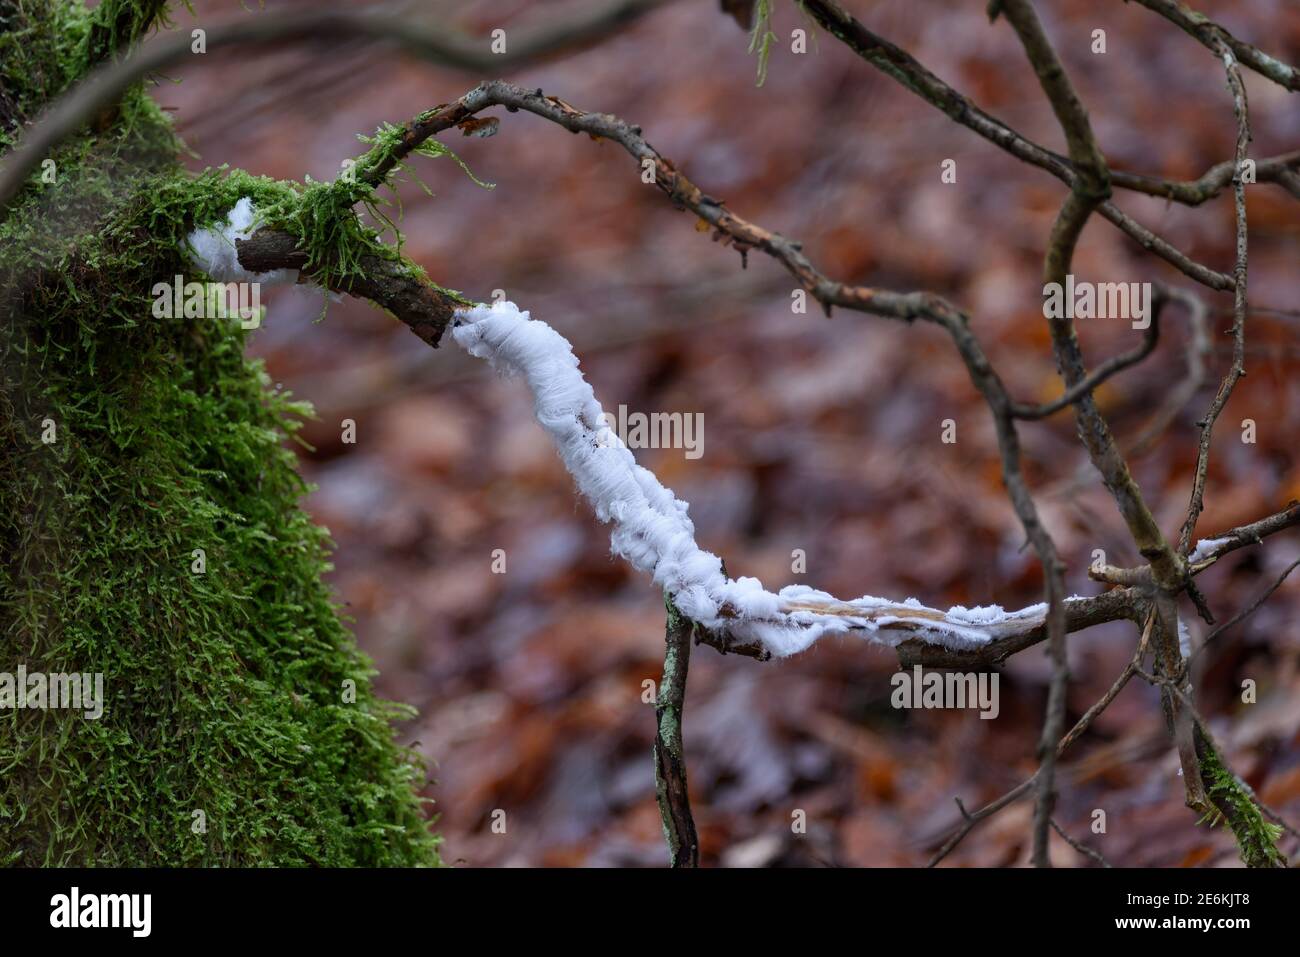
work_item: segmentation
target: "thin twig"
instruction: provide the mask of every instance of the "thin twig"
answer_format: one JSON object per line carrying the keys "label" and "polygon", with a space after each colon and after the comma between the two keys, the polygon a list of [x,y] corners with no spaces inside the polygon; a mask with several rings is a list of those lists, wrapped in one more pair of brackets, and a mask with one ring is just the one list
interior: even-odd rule
{"label": "thin twig", "polygon": [[1204,505],[1203,501],[1213,428],[1239,380],[1245,376],[1245,328],[1247,313],[1248,232],[1245,197],[1245,184],[1242,173],[1251,137],[1246,92],[1239,68],[1227,43],[1220,38],[1215,45],[1216,51],[1223,60],[1232,97],[1237,127],[1235,169],[1233,177],[1236,230],[1236,257],[1234,269],[1233,346],[1233,361],[1200,425],[1200,436],[1192,491],[1186,518],[1180,534],[1179,553],[1185,556],[1190,548],[1193,534]]}
{"label": "thin twig", "polygon": [[1300,566],[1299,558],[1284,569],[1278,577],[1259,595],[1248,605],[1228,620],[1215,628],[1207,635],[1201,645],[1193,655],[1193,661],[1202,653],[1207,645],[1227,630],[1244,620],[1258,610],[1285,581],[1294,570]]}
{"label": "thin twig", "polygon": [[1053,819],[1051,823],[1052,828],[1072,847],[1081,854],[1091,859],[1104,868],[1110,868],[1111,866],[1100,852],[1085,845],[1073,838]]}

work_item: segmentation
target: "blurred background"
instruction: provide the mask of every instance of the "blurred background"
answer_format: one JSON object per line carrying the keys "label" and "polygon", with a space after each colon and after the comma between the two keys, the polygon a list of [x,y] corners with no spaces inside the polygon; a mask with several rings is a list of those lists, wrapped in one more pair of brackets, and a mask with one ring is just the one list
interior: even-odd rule
{"label": "blurred background", "polygon": [[[851,313],[792,315],[790,276],[760,253],[743,262],[639,179],[635,162],[616,145],[573,136],[534,116],[500,112],[500,133],[489,140],[442,135],[492,191],[475,186],[450,160],[417,158],[399,192],[406,252],[437,281],[483,301],[497,289],[569,338],[606,409],[704,413],[704,456],[648,449],[637,457],[690,504],[700,544],[773,589],[801,581],[840,595],[1018,607],[1041,600],[1042,576],[1003,492],[990,417],[942,333]],[[449,342],[434,353],[392,318],[358,300],[323,305],[318,292],[277,290],[251,347],[282,386],[316,406],[301,469],[318,487],[305,504],[338,542],[333,583],[378,671],[379,691],[420,711],[400,732],[425,756],[446,860],[463,865],[662,865],[666,858],[652,780],[653,711],[642,690],[662,670],[663,597],[618,559],[536,423],[524,385],[500,380]],[[714,0],[677,0],[582,51],[501,72],[511,80],[641,125],[649,141],[706,191],[749,219],[796,239],[829,276],[891,289],[930,288],[962,305],[1012,393],[1026,402],[1060,394],[1041,305],[1041,254],[1065,187],[966,131],[804,21],[793,2],[775,0],[776,45],[762,89],[746,35]],[[704,863],[736,866],[921,865],[958,819],[954,797],[974,809],[1032,774],[1048,676],[1041,644],[1006,664],[996,721],[969,711],[895,711],[889,703],[895,655],[856,639],[828,639],[796,658],[764,663],[695,650],[683,732]],[[194,170],[226,164],[282,179],[329,179],[364,148],[355,137],[458,97],[481,80],[358,42],[337,46],[212,50],[164,78],[155,91],[192,148]],[[1114,167],[1185,180],[1232,156],[1234,122],[1221,64],[1195,41],[1137,4],[1052,0],[1038,6]],[[1300,496],[1297,462],[1300,204],[1274,185],[1251,186],[1248,369],[1216,431],[1201,537],[1264,516]],[[1133,681],[1065,760],[1058,820],[1118,865],[1236,865],[1230,833],[1194,826],[1153,689]],[[1300,820],[1300,575],[1200,656],[1199,701],[1238,771],[1276,811]],[[1065,151],[1057,125],[1010,27],[987,22],[982,1],[851,0],[845,6],[994,114],[1046,146]],[[1098,547],[1116,565],[1140,562],[1065,413],[1021,428],[1028,476],[1077,594],[1097,594],[1085,571]],[[1168,535],[1178,532],[1189,495],[1197,427],[1230,354],[1230,297],[1207,292],[1213,348],[1208,381],[1131,466]],[[1109,381],[1098,400],[1127,448],[1186,379],[1186,316],[1173,311],[1153,359]],[[1118,205],[1197,259],[1230,272],[1234,224],[1230,191],[1196,210],[1121,192]],[[584,3],[479,1],[412,3],[409,16],[484,39],[561,21]],[[1295,533],[1236,553],[1198,580],[1220,621],[1253,599],[1300,553]],[[1134,627],[1120,622],[1070,636],[1070,724],[1108,687],[1133,651]],[[1080,279],[1192,284],[1095,216],[1074,261]],[[1280,0],[1198,0],[1198,8],[1284,61],[1300,61],[1300,8]],[[1020,802],[978,827],[947,863],[1009,866],[1028,860],[1031,803]],[[1297,148],[1300,124],[1294,96],[1246,71],[1256,158]],[[1090,361],[1130,348],[1138,335],[1124,321],[1079,321]],[[178,30],[258,13],[233,1],[197,0]],[[1053,859],[1065,867],[1092,863],[1059,841]],[[808,53],[790,52],[793,28],[809,29]],[[1258,683],[1258,704],[1240,703],[1242,680]],[[341,420],[356,420],[357,444],[341,443]],[[1096,808],[1106,810],[1107,833],[1088,832]],[[1107,53],[1091,53],[1092,30],[1106,30]],[[943,160],[956,159],[957,183],[940,182]],[[1257,444],[1240,441],[1244,418],[1257,422]],[[956,421],[957,443],[941,442],[942,420]],[[492,573],[493,550],[505,550],[506,574]],[[794,549],[806,553],[806,573],[791,571]],[[802,810],[808,833],[792,834],[792,814]],[[490,828],[495,810],[506,811],[506,833]],[[1208,630],[1185,606],[1194,639]]]}

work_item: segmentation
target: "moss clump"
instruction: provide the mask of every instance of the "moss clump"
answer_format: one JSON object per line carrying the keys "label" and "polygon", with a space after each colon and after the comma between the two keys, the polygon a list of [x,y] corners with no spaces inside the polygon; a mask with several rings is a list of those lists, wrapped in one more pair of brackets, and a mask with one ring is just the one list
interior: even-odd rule
{"label": "moss clump", "polygon": [[[473,304],[457,292],[434,285],[422,269],[402,256],[403,235],[385,209],[390,203],[378,196],[375,178],[385,181],[406,167],[395,159],[395,151],[402,141],[402,128],[384,123],[373,137],[357,137],[372,148],[346,167],[343,175],[330,182],[315,182],[308,177],[304,185],[292,184],[289,192],[272,197],[268,203],[254,200],[265,226],[293,234],[307,257],[306,268],[317,282],[328,287],[347,286],[350,280],[364,272],[363,260],[373,257],[396,264],[414,279],[428,284],[467,305]],[[450,156],[475,183],[489,189],[494,185],[481,182],[457,155],[439,141],[427,140],[413,151],[429,157]],[[359,203],[380,228],[367,225],[353,211]],[[390,233],[392,242],[384,241]]]}
{"label": "moss clump", "polygon": [[[371,665],[355,646],[321,577],[328,569],[328,537],[297,505],[306,488],[284,443],[309,409],[272,386],[260,363],[244,357],[245,334],[235,320],[153,316],[152,284],[189,273],[181,248],[188,229],[221,219],[240,196],[249,195],[259,207],[290,211],[302,196],[293,186],[222,169],[191,177],[175,161],[181,147],[164,116],[142,90],[127,95],[106,129],[91,128],[55,151],[55,182],[33,178],[0,229],[0,444],[0,672],[103,673],[103,715],[90,721],[77,709],[0,709],[0,863],[34,865],[415,865],[439,862],[417,789],[424,779],[418,761],[394,742],[392,721],[412,713],[373,696]],[[0,58],[0,87],[14,117],[28,118],[79,76],[92,17],[76,2],[0,3],[0,13],[22,33],[22,56]],[[17,137],[12,125],[0,133],[2,149]]]}
{"label": "moss clump", "polygon": [[1237,841],[1242,861],[1249,867],[1271,868],[1289,866],[1275,845],[1284,832],[1281,827],[1266,820],[1244,784],[1223,763],[1214,747],[1210,746],[1201,749],[1202,778],[1214,807],[1204,818],[1212,826],[1226,819]]}

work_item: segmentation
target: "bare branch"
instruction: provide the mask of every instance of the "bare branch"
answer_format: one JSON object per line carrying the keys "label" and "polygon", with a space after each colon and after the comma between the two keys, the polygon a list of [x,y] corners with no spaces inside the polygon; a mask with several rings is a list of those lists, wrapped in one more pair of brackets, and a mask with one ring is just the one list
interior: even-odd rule
{"label": "bare branch", "polygon": [[1153,584],[1150,566],[1145,565],[1134,568],[1128,568],[1112,566],[1107,564],[1089,566],[1088,574],[1091,579],[1109,584],[1130,587],[1136,587],[1149,591]]}
{"label": "bare branch", "polygon": [[[415,57],[478,75],[499,71],[508,62],[529,62],[596,39],[665,1],[661,0],[614,0],[570,21],[550,24],[512,39],[509,56],[493,54],[486,42],[468,38],[436,26],[427,26],[408,16],[325,9],[296,9],[261,14],[208,28],[206,41],[209,49],[287,41],[304,42],[365,40],[394,42]],[[75,133],[88,120],[119,99],[136,82],[192,55],[190,35],[177,33],[145,45],[120,62],[106,63],[89,74],[40,121],[28,128],[21,144],[7,155],[0,171],[0,212],[6,212],[27,179],[54,146]]]}
{"label": "bare branch", "polygon": [[[1238,165],[1235,160],[1227,160],[1213,166],[1195,181],[1171,181],[1145,175],[1111,170],[1112,182],[1114,186],[1174,201],[1193,207],[1198,206],[1217,196],[1232,183]],[[1300,150],[1256,161],[1256,181],[1262,183],[1274,183],[1298,198],[1300,194],[1296,189],[1293,180],[1300,165]]]}
{"label": "bare branch", "polygon": [[[1044,264],[1044,283],[1065,286],[1077,240],[1088,217],[1109,192],[1107,170],[1086,115],[1028,0],[1009,0],[1001,8],[1021,40],[1071,144],[1072,159],[1089,170],[1077,180],[1054,225]],[[1079,435],[1113,497],[1141,553],[1152,565],[1158,585],[1173,588],[1184,578],[1181,565],[1167,543],[1093,399],[1085,392],[1074,405]],[[1048,320],[1057,361],[1068,387],[1074,387],[1088,379],[1073,321],[1063,316]]]}
{"label": "bare branch", "polygon": [[540,90],[530,90],[496,79],[480,85],[451,104],[426,112],[404,126],[402,143],[393,153],[393,160],[366,174],[373,183],[430,137],[491,106],[503,106],[509,111],[524,111],[542,117],[570,131],[616,142],[642,164],[648,163],[654,168],[655,183],[679,208],[689,209],[715,229],[714,240],[724,240],[742,253],[757,248],[778,260],[825,308],[836,306],[909,322],[919,318],[946,326],[967,322],[959,308],[928,292],[899,293],[833,281],[816,269],[802,252],[803,245],[748,221],[731,212],[723,202],[704,193],[644,139],[641,128],[609,114],[585,112]]}
{"label": "bare branch", "polygon": [[1104,868],[1112,867],[1099,852],[1085,845],[1073,838],[1061,828],[1054,818],[1050,824],[1058,835],[1064,839],[1068,844],[1081,854],[1091,859]]}
{"label": "bare branch", "polygon": [[1226,46],[1237,60],[1254,71],[1293,92],[1300,91],[1300,70],[1262,52],[1252,45],[1239,40],[1221,26],[1204,15],[1175,0],[1136,0],[1139,4],[1159,14],[1178,26],[1217,55],[1221,56],[1221,49]]}

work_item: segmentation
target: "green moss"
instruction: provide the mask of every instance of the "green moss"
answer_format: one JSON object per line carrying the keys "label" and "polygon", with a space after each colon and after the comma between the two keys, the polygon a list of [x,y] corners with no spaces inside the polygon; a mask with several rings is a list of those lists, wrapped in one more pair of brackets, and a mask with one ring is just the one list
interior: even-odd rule
{"label": "green moss", "polygon": [[91,23],[91,15],[81,3],[8,0],[0,0],[0,62],[4,78],[2,93],[8,110],[16,110],[16,116],[3,116],[4,123],[0,124],[0,146],[8,147],[12,142],[17,125],[11,121],[29,119],[43,105],[65,90],[85,70],[85,44]]}
{"label": "green moss", "polygon": [[756,85],[761,88],[765,83],[771,51],[778,38],[771,28],[772,4],[774,0],[756,0],[753,17],[749,50],[750,54],[757,54],[758,64],[757,68]]}
{"label": "green moss", "polygon": [[[397,148],[403,140],[403,128],[385,123],[376,132],[374,137],[358,136],[361,141],[372,145],[372,149],[359,159],[356,166],[360,175],[391,160]],[[496,185],[479,179],[462,159],[444,143],[432,138],[424,141],[414,148],[414,153],[432,158],[450,157],[475,184],[485,189],[494,189]],[[416,118],[417,122],[431,115],[434,111],[427,111]],[[396,169],[406,169],[405,165],[398,162]],[[428,194],[433,195],[422,182],[420,184]]]}
{"label": "green moss", "polygon": [[[87,32],[83,53],[84,63],[94,65],[128,49],[139,41],[152,26],[169,26],[167,18],[168,6],[167,0],[103,0],[90,16],[90,28]],[[185,7],[192,10],[187,0]]]}
{"label": "green moss", "polygon": [[1236,838],[1242,860],[1249,867],[1284,867],[1288,864],[1275,845],[1283,833],[1281,827],[1266,820],[1245,786],[1222,762],[1213,746],[1208,746],[1201,753],[1202,770],[1209,796],[1215,807],[1202,820],[1213,826],[1221,821],[1227,821]]}
{"label": "green moss", "polygon": [[[403,237],[396,223],[384,209],[393,202],[380,197],[368,174],[378,169],[388,169],[386,180],[407,167],[394,159],[394,153],[402,138],[402,129],[385,123],[373,137],[357,137],[372,148],[347,166],[344,175],[330,182],[316,182],[308,178],[304,185],[286,184],[287,191],[263,200],[252,196],[265,225],[291,233],[307,256],[307,268],[322,285],[333,287],[363,273],[363,260],[371,257],[395,263],[414,278],[426,282],[466,304],[471,303],[457,292],[433,285],[422,269],[402,256]],[[494,187],[477,179],[467,165],[445,145],[429,139],[414,151],[430,157],[450,156],[474,182],[486,188]],[[353,211],[360,204],[380,228],[369,226]]]}
{"label": "green moss", "polygon": [[[103,673],[105,713],[96,721],[70,710],[0,709],[0,862],[39,865],[413,865],[439,862],[419,789],[424,769],[395,739],[392,723],[413,713],[372,694],[373,667],[357,649],[322,578],[329,569],[329,538],[298,506],[306,488],[285,445],[310,409],[272,386],[261,364],[244,356],[245,333],[234,320],[154,317],[152,284],[189,272],[181,247],[190,228],[219,221],[244,194],[312,237],[323,220],[300,207],[312,189],[220,169],[192,177],[176,163],[180,145],[158,107],[139,90],[127,95],[107,130],[90,130],[56,150],[56,182],[33,178],[0,230],[0,307],[0,443],[0,672]],[[28,56],[0,61],[0,77],[24,117],[76,77],[66,65],[84,56],[87,16],[75,3],[35,3],[25,8]],[[333,247],[344,270],[361,244],[374,251],[374,232],[343,225],[338,212]],[[205,550],[206,573],[192,571],[195,548]],[[36,78],[27,85],[11,82],[10,72]]]}

